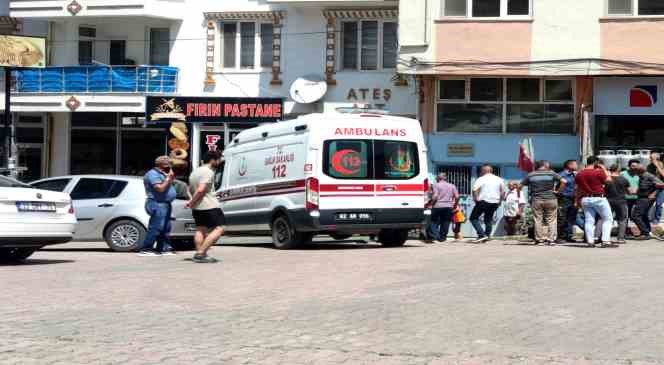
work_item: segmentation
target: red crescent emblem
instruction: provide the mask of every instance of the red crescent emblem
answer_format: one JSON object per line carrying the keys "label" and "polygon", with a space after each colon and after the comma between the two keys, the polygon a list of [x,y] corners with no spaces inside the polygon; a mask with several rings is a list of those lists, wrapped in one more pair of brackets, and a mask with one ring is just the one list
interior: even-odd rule
{"label": "red crescent emblem", "polygon": [[333,169],[340,174],[345,175],[351,175],[355,174],[359,172],[362,166],[360,154],[356,151],[350,149],[338,150],[332,157],[331,162]]}

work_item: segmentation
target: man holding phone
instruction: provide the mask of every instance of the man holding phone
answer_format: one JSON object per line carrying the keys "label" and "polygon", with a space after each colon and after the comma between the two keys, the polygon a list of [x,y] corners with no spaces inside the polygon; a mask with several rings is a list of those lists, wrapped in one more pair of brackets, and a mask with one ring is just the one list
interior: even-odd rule
{"label": "man holding phone", "polygon": [[[160,256],[164,253],[164,249],[171,246],[168,236],[171,230],[171,223],[170,219],[172,210],[172,203],[176,198],[177,194],[173,183],[175,176],[172,170],[170,160],[168,156],[161,156],[155,159],[155,167],[146,173],[143,179],[147,197],[145,208],[150,217],[147,233],[140,252],[139,256]],[[154,247],[156,241],[156,247]]]}

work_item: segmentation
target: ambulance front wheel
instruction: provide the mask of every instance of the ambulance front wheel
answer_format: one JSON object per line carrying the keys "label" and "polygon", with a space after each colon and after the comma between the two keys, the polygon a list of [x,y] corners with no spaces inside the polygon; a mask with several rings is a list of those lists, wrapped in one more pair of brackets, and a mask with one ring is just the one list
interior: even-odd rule
{"label": "ambulance front wheel", "polygon": [[313,233],[297,232],[289,220],[285,215],[279,215],[273,220],[272,227],[272,233],[273,245],[278,249],[293,249],[305,244],[310,243],[313,237]]}
{"label": "ambulance front wheel", "polygon": [[409,230],[405,229],[397,230],[399,229],[385,229],[380,232],[378,236],[379,240],[384,247],[399,247],[404,245],[408,238]]}

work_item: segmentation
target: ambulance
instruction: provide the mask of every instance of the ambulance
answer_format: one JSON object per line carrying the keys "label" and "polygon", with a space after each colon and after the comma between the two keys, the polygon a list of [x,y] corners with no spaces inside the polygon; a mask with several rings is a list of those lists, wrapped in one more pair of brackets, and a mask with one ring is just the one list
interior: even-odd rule
{"label": "ambulance", "polygon": [[417,120],[375,113],[331,114],[313,114],[244,131],[235,137],[224,151],[225,164],[222,182],[218,195],[226,218],[227,230],[230,234],[262,233],[271,234],[274,247],[281,249],[291,249],[308,242],[317,234],[328,234],[337,239],[345,239],[355,234],[375,234],[384,247],[402,246],[406,241],[410,230],[421,227],[425,214],[425,202],[428,188],[427,153],[420,124]]}

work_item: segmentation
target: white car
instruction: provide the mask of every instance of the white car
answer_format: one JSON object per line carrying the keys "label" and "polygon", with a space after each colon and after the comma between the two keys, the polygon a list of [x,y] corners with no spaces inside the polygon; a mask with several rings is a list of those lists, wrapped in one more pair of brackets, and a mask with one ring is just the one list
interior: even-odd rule
{"label": "white car", "polygon": [[[74,175],[49,178],[35,181],[29,184],[40,189],[69,193],[71,197],[79,225],[73,240],[82,241],[95,241],[104,240],[113,251],[125,252],[138,250],[142,244],[147,231],[149,217],[145,210],[146,196],[142,178],[131,176],[103,175]],[[188,217],[192,214],[183,212],[186,198],[176,200],[173,205],[172,223],[174,228],[170,236],[172,240],[187,242],[193,238],[192,229],[186,232],[184,223],[179,221],[178,217],[183,216]]]}
{"label": "white car", "polygon": [[20,261],[26,259],[35,251],[43,246],[68,242],[72,240],[76,226],[76,219],[69,194],[37,189],[13,179],[0,175],[0,261]]}

